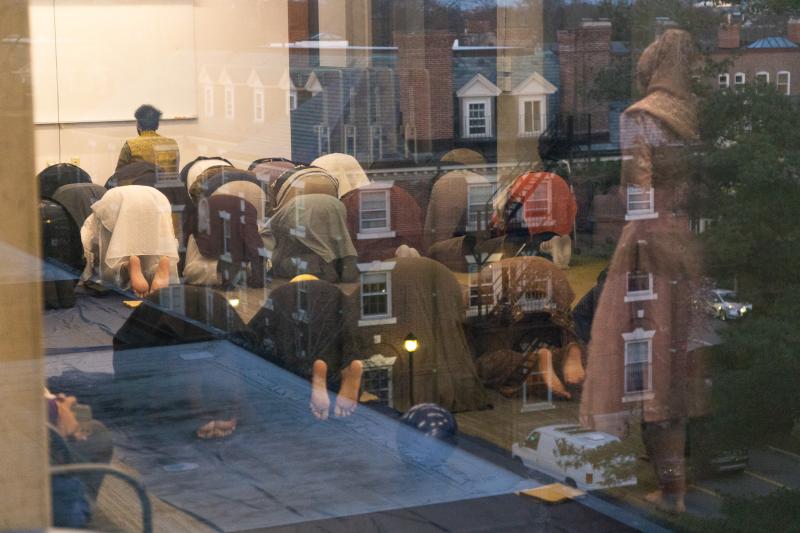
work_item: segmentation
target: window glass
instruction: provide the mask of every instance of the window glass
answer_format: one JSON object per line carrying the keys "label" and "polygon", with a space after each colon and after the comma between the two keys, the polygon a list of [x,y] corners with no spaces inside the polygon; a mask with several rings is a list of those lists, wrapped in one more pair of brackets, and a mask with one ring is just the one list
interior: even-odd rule
{"label": "window glass", "polygon": [[[1,110],[0,179],[0,329],[0,393],[4,425],[0,523],[23,529],[75,528],[98,531],[435,530],[498,530],[793,531],[800,504],[800,401],[797,396],[800,232],[800,104],[792,86],[800,68],[800,9],[794,0],[703,1],[673,0],[171,0],[167,2],[32,0],[4,3],[0,28]],[[554,505],[524,495],[556,481],[589,494]],[[152,519],[130,486],[108,466],[141,480]]]}

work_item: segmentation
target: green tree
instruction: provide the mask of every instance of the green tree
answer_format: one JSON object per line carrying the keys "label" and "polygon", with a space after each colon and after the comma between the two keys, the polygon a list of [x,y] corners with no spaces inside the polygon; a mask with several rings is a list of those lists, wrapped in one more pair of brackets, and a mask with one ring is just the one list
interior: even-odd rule
{"label": "green tree", "polygon": [[722,344],[714,349],[713,379],[715,432],[730,445],[755,445],[778,433],[788,433],[794,420],[800,415],[800,397],[796,389],[796,379],[800,372],[800,332],[796,329],[800,310],[800,276],[796,275],[800,253],[800,154],[800,110],[788,97],[765,85],[751,85],[741,90],[717,91],[708,96],[701,107],[700,120],[703,145],[693,176],[694,206],[696,213],[713,220],[712,227],[702,235],[709,274],[718,280],[736,280],[740,294],[754,303],[753,316],[726,329]]}

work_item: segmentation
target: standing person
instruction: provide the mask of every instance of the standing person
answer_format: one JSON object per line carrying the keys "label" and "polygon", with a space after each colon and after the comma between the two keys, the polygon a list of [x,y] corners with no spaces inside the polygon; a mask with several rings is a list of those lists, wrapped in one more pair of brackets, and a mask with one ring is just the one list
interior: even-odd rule
{"label": "standing person", "polygon": [[591,328],[587,377],[581,405],[582,419],[597,429],[624,435],[641,417],[642,437],[659,482],[659,489],[646,497],[649,501],[668,512],[684,511],[686,419],[702,408],[698,398],[691,397],[687,355],[690,332],[700,318],[693,313],[692,295],[700,281],[700,255],[693,242],[686,205],[689,192],[690,148],[698,136],[696,104],[690,90],[695,49],[688,32],[670,28],[644,51],[637,66],[637,80],[644,97],[625,111],[620,124],[623,146],[622,191],[627,194],[627,221],[611,261]]}
{"label": "standing person", "polygon": [[138,136],[128,139],[121,150],[116,167],[116,171],[135,161],[144,161],[149,162],[157,166],[165,173],[174,173],[177,178],[180,160],[178,144],[174,139],[163,137],[157,133],[162,112],[153,106],[146,104],[139,107],[134,114],[136,119]]}

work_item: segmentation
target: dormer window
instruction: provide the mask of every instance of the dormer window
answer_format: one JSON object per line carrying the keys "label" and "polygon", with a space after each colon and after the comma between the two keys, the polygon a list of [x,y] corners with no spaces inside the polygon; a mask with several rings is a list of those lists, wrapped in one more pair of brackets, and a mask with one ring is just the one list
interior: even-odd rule
{"label": "dormer window", "polygon": [[502,92],[499,88],[482,74],[477,74],[467,83],[457,91],[457,95],[460,100],[462,138],[482,138],[493,137],[493,100]]}
{"label": "dormer window", "polygon": [[624,299],[625,302],[631,302],[657,299],[657,295],[653,291],[653,278],[652,273],[641,271],[627,272],[627,290]]}
{"label": "dormer window", "polygon": [[532,136],[543,133],[544,128],[544,118],[546,115],[546,99],[543,97],[527,97],[519,99],[519,136]]}
{"label": "dormer window", "polygon": [[230,85],[225,87],[224,92],[224,111],[226,119],[233,119],[235,115],[234,87]]}
{"label": "dormer window", "polygon": [[464,122],[464,127],[463,136],[467,138],[491,137],[491,100],[488,98],[466,98],[463,100]]}
{"label": "dormer window", "polygon": [[264,93],[263,89],[255,89],[253,95],[254,99],[253,104],[254,122],[259,123],[264,122],[265,111],[264,106]]}
{"label": "dormer window", "polygon": [[204,86],[204,113],[206,117],[212,117],[214,114],[214,87],[210,85]]}
{"label": "dormer window", "polygon": [[654,209],[654,189],[651,187],[643,187],[632,185],[627,187],[627,213],[625,217],[626,220],[635,220],[642,219],[657,218],[658,216]]}
{"label": "dormer window", "polygon": [[345,125],[344,130],[344,151],[345,153],[354,157],[356,156],[356,125]]}
{"label": "dormer window", "polygon": [[318,152],[319,155],[324,155],[330,153],[330,130],[327,124],[320,124],[315,126],[315,130],[317,138]]}

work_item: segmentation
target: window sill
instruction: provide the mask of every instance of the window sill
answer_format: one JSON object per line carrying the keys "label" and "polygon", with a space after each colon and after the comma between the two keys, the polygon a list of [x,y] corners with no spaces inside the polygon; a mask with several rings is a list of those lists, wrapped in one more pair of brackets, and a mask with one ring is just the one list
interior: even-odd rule
{"label": "window sill", "polygon": [[535,132],[524,132],[518,133],[518,138],[534,138],[539,137],[541,136],[543,132],[537,131]]}
{"label": "window sill", "polygon": [[362,319],[358,321],[358,326],[361,327],[388,325],[397,324],[397,317],[390,317],[387,318]]}
{"label": "window sill", "polygon": [[379,232],[361,232],[357,233],[357,240],[368,240],[373,239],[392,238],[396,237],[396,231],[381,231]]}
{"label": "window sill", "polygon": [[624,216],[626,221],[636,220],[655,219],[659,217],[658,212],[644,212],[640,213],[628,213]]}
{"label": "window sill", "polygon": [[630,293],[624,297],[624,302],[628,303],[629,302],[646,301],[653,300],[657,300],[658,296],[654,293],[640,294],[630,294]]}
{"label": "window sill", "polygon": [[654,392],[650,391],[645,391],[643,392],[633,393],[627,394],[622,397],[622,402],[625,403],[640,401],[652,400],[655,396]]}

